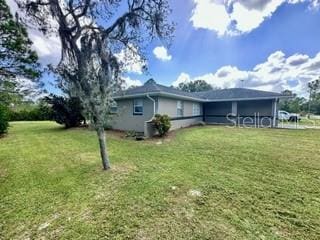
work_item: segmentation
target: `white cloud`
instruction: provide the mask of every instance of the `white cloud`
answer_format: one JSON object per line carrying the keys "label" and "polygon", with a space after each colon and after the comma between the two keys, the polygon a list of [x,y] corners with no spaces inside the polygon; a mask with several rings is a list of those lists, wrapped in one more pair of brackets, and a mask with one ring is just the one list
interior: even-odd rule
{"label": "white cloud", "polygon": [[224,88],[241,87],[243,80],[244,87],[270,91],[275,91],[280,92],[286,89],[290,89],[298,94],[303,95],[307,94],[307,82],[317,79],[320,75],[320,52],[315,56],[313,58],[303,54],[296,54],[286,57],[282,51],[276,51],[270,55],[266,61],[256,65],[253,69],[248,71],[244,70],[240,70],[234,66],[224,66],[220,68],[214,73],[209,73],[196,77],[192,77],[186,73],[182,73],[172,85],[177,86],[179,83],[184,82],[192,81],[200,79],[204,80],[215,87]]}
{"label": "white cloud", "polygon": [[33,81],[29,79],[23,77],[19,77],[15,79],[15,85],[16,83],[15,91],[16,91],[23,94],[25,99],[35,101],[44,97],[48,95],[48,94],[39,87],[39,83]]}
{"label": "white cloud", "polygon": [[123,77],[122,79],[124,80],[123,87],[126,89],[132,86],[141,86],[142,84],[140,80],[131,79],[130,77]]}
{"label": "white cloud", "polygon": [[[33,43],[32,47],[37,53],[39,57],[39,62],[43,64],[44,65],[51,64],[55,65],[59,62],[61,54],[61,45],[60,40],[57,35],[52,35],[48,37],[45,36],[40,32],[35,29],[28,28],[28,35],[31,40]],[[6,0],[6,2],[10,8],[11,13],[14,15],[18,10],[17,4],[16,4],[14,0]],[[19,15],[23,15],[23,13],[19,12]]]}
{"label": "white cloud", "polygon": [[142,74],[143,72],[143,70],[146,64],[145,60],[140,56],[137,48],[131,44],[129,44],[129,45],[126,49],[122,49],[119,53],[115,54],[118,59],[122,64],[123,65],[122,70],[126,72],[131,73]]}
{"label": "white cloud", "polygon": [[219,35],[223,35],[226,31],[229,25],[231,20],[230,17],[227,12],[225,4],[222,4],[224,3],[220,1],[204,0],[194,0],[195,6],[190,21],[192,21],[195,28],[203,28],[211,30],[215,30],[218,34]]}
{"label": "white cloud", "polygon": [[172,56],[168,54],[168,52],[166,48],[162,46],[157,46],[159,47],[154,48],[153,53],[156,57],[157,58],[163,61],[170,61],[172,58]]}
{"label": "white cloud", "polygon": [[275,11],[283,2],[283,0],[272,0],[268,2],[266,1],[259,1],[264,3],[266,5],[262,6],[256,6],[259,8],[255,8],[253,7],[249,8],[245,5],[240,3],[241,2],[235,2],[233,5],[233,11],[230,18],[236,22],[235,27],[240,33],[244,33],[249,32],[254,29],[258,27],[266,18],[271,17],[271,16]]}
{"label": "white cloud", "polygon": [[310,9],[319,9],[320,5],[320,0],[223,0],[194,0],[195,5],[190,20],[195,28],[201,28],[215,31],[219,36],[228,35],[237,35],[250,32],[260,26],[262,22],[271,17],[274,12],[278,9],[278,7],[285,3],[296,4],[308,1]]}
{"label": "white cloud", "polygon": [[319,10],[320,6],[320,1],[319,0],[316,0],[312,1],[311,6],[310,4],[309,8],[315,10]]}
{"label": "white cloud", "polygon": [[53,36],[45,37],[42,33],[34,31],[29,31],[29,36],[33,43],[33,44],[32,48],[36,51],[39,57],[40,62],[44,65],[50,64],[55,65],[59,63],[61,55],[61,45],[60,40],[57,36]]}
{"label": "white cloud", "polygon": [[184,83],[192,81],[191,77],[186,73],[182,72],[177,79],[172,85],[176,87],[181,83]]}

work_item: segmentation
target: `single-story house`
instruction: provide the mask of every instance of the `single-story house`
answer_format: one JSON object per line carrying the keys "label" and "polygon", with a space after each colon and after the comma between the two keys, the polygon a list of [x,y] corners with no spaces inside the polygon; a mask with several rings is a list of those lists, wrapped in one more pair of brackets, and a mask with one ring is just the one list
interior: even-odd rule
{"label": "single-story house", "polygon": [[149,80],[142,86],[132,88],[117,94],[113,97],[117,105],[113,107],[113,116],[110,125],[113,129],[128,131],[134,131],[143,133],[147,136],[151,136],[153,132],[151,121],[155,114],[167,114],[171,120],[171,130],[201,123],[212,124],[247,125],[258,127],[273,127],[277,126],[277,104],[280,98],[287,97],[279,93],[255,90],[243,88],[234,88],[191,93],[158,84],[153,80]]}

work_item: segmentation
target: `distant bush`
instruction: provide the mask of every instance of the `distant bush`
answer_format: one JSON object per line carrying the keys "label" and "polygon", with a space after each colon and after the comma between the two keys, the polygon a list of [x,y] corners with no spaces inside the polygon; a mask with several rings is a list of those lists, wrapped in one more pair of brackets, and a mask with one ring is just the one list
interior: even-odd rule
{"label": "distant bush", "polygon": [[6,133],[9,126],[8,119],[9,121],[8,114],[8,108],[6,106],[0,105],[0,135]]}
{"label": "distant bush", "polygon": [[155,128],[158,132],[161,137],[165,135],[169,130],[171,126],[171,124],[170,119],[168,115],[164,115],[156,114],[153,119],[152,121],[154,125]]}
{"label": "distant bush", "polygon": [[23,109],[17,109],[19,110],[11,109],[10,108],[9,115],[9,120],[12,121],[33,121],[48,120],[52,120],[53,118],[53,112],[51,108],[48,104],[42,102],[41,104],[35,105],[31,107],[27,107]]}
{"label": "distant bush", "polygon": [[79,98],[66,98],[58,96],[52,96],[47,98],[47,102],[52,105],[53,114],[53,118],[57,123],[65,125],[66,128],[76,127],[80,126],[83,121],[85,121],[85,119],[83,115],[82,114],[82,109],[81,104]]}

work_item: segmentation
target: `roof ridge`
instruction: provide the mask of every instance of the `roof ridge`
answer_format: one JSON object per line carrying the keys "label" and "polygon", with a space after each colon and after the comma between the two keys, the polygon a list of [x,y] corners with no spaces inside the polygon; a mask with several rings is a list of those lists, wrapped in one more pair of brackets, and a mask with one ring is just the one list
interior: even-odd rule
{"label": "roof ridge", "polygon": [[161,91],[161,90],[158,85],[160,84],[154,83],[155,86],[157,90]]}
{"label": "roof ridge", "polygon": [[214,89],[206,91],[194,92],[187,92],[177,88],[173,86],[168,86],[156,83],[153,79],[149,79],[149,80],[142,85],[143,86],[138,86],[130,89],[118,94],[123,96],[127,95],[134,96],[132,95],[147,94],[151,93],[156,94],[170,94],[173,96],[187,97],[199,100],[205,100],[234,99],[240,99],[263,98],[270,98],[279,97],[283,96],[283,94],[275,92],[266,91],[247,88],[236,88]]}
{"label": "roof ridge", "polygon": [[[187,95],[197,98],[199,97],[194,93],[196,92],[190,92],[184,91],[180,89],[176,88],[171,85],[172,86],[168,86],[160,84],[157,83],[158,88],[160,85],[160,87],[172,90],[176,91],[174,92],[179,92],[185,95]],[[163,92],[163,90],[161,89],[158,90],[161,92]]]}

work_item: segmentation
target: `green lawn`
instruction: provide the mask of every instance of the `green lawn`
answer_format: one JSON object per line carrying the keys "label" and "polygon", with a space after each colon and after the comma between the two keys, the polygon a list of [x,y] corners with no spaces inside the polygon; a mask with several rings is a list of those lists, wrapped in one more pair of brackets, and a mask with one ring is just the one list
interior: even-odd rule
{"label": "green lawn", "polygon": [[305,117],[302,117],[301,120],[296,123],[297,122],[280,121],[279,122],[278,126],[286,125],[290,125],[294,126],[294,125],[303,127],[316,128],[320,128],[320,119],[318,118],[311,118],[309,119]]}
{"label": "green lawn", "polygon": [[303,117],[299,123],[301,125],[311,126],[316,127],[320,127],[320,119],[317,119],[313,118],[309,119],[304,117],[304,119]]}
{"label": "green lawn", "polygon": [[0,239],[309,239],[320,239],[320,130],[236,129],[221,127],[201,127],[181,130],[159,145],[158,140],[139,142],[120,138],[117,134],[109,134],[108,141],[113,170],[105,173],[101,169],[96,133],[85,129],[65,130],[51,122],[23,122],[11,124],[9,135],[0,140]]}

